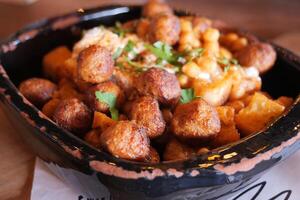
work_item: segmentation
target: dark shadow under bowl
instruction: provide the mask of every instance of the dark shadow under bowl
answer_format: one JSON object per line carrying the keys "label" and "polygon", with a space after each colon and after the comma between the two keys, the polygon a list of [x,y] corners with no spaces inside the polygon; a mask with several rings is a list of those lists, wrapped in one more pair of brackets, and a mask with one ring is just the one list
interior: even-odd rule
{"label": "dark shadow under bowl", "polygon": [[[233,144],[216,149],[205,155],[192,158],[185,161],[170,162],[157,164],[149,164],[132,162],[116,158],[106,153],[92,147],[77,137],[57,126],[34,107],[20,94],[15,86],[25,79],[34,76],[41,76],[41,63],[43,55],[59,45],[66,45],[71,48],[75,41],[79,40],[81,36],[81,31],[101,24],[106,25],[112,25],[117,21],[125,21],[140,17],[141,7],[109,6],[70,14],[38,22],[28,26],[15,34],[7,40],[2,43],[0,53],[0,91],[1,105],[26,143],[36,152],[39,157],[48,162],[67,168],[71,168],[90,176],[96,183],[102,183],[108,188],[115,199],[222,199],[245,187],[259,178],[263,172],[267,170],[296,151],[300,146],[300,108],[298,95],[300,90],[300,59],[290,52],[278,46],[274,46],[278,55],[276,63],[270,72],[263,76],[263,90],[268,92],[275,97],[283,95],[295,97],[296,101],[293,106],[276,121],[264,130]],[[78,181],[84,181],[79,176]],[[95,188],[91,184],[89,188]]]}

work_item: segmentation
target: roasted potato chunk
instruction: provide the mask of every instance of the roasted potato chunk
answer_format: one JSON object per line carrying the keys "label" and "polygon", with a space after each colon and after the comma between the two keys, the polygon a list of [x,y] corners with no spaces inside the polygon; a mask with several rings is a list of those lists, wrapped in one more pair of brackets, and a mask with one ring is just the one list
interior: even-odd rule
{"label": "roasted potato chunk", "polygon": [[164,120],[158,104],[157,100],[150,96],[145,96],[143,97],[139,97],[141,98],[135,100],[132,105],[130,115],[130,119],[136,121],[136,123],[144,127],[149,138],[154,138],[159,136],[164,132],[166,124]]}
{"label": "roasted potato chunk", "polygon": [[211,141],[212,146],[216,147],[231,143],[236,141],[240,139],[240,135],[237,130],[235,124],[234,118],[235,116],[235,112],[234,108],[227,106],[221,106],[216,108],[221,122],[221,129],[217,136]]}
{"label": "roasted potato chunk", "polygon": [[175,110],[173,119],[172,120],[171,127],[175,135],[179,136],[177,137],[190,138],[207,139],[215,137],[220,130],[221,126],[220,121],[216,109],[200,98],[198,98],[188,103],[178,105]]}
{"label": "roasted potato chunk", "polygon": [[44,75],[52,80],[56,81],[63,77],[61,77],[62,71],[64,71],[65,65],[65,61],[71,57],[71,51],[65,46],[60,46],[52,50],[44,56],[43,61],[43,71]]}
{"label": "roasted potato chunk", "polygon": [[224,76],[224,77],[211,83],[203,84],[203,82],[195,81],[194,84],[195,92],[196,96],[200,96],[201,97],[208,103],[213,106],[218,106],[222,105],[226,102],[229,97],[231,91],[232,85],[232,79],[228,76]]}
{"label": "roasted potato chunk", "polygon": [[259,131],[262,129],[269,123],[280,115],[284,110],[284,106],[283,106],[276,102],[268,98],[264,95],[260,93],[255,93],[252,97],[248,106],[244,108],[237,114],[235,118],[236,124],[243,136],[246,136]]}
{"label": "roasted potato chunk", "polygon": [[117,124],[105,130],[100,136],[101,146],[113,155],[122,158],[132,160],[144,160],[149,155],[150,151],[150,142],[145,130],[142,126],[140,126],[134,121],[119,121]]}
{"label": "roasted potato chunk", "polygon": [[189,158],[194,155],[195,155],[195,151],[191,148],[181,143],[177,140],[173,138],[167,143],[163,156],[164,161],[169,161],[184,160]]}
{"label": "roasted potato chunk", "polygon": [[72,99],[66,99],[61,101],[57,107],[53,115],[53,118],[56,123],[60,126],[70,131],[75,133],[80,136],[81,136],[88,131],[91,127],[92,120],[92,116],[90,111],[88,107],[81,101],[80,100],[75,98],[70,98]]}
{"label": "roasted potato chunk", "polygon": [[85,49],[80,52],[78,58],[78,75],[81,80],[91,83],[100,83],[109,80],[113,73],[114,67],[114,62],[110,53],[106,48],[95,45],[92,45]]}
{"label": "roasted potato chunk", "polygon": [[19,91],[33,104],[38,107],[42,107],[45,103],[51,99],[53,95],[57,88],[56,84],[55,84],[48,80],[40,78],[31,78],[22,82],[19,86]]}
{"label": "roasted potato chunk", "polygon": [[177,43],[179,39],[180,29],[180,22],[177,16],[171,15],[159,15],[157,16],[151,20],[149,27],[149,38],[150,42],[154,43],[155,42],[160,41],[167,44],[172,45],[173,45]]}
{"label": "roasted potato chunk", "polygon": [[279,97],[276,101],[275,99],[275,101],[280,104],[286,108],[290,106],[290,104],[291,106],[293,102],[293,98],[288,97],[284,96]]}
{"label": "roasted potato chunk", "polygon": [[98,91],[100,92],[111,93],[115,95],[117,99],[116,104],[118,106],[120,106],[124,101],[125,97],[123,92],[116,84],[111,81],[107,81],[96,85],[89,88],[87,92],[87,99],[91,108],[95,111],[97,111],[107,113],[109,110],[109,105],[103,102],[100,102],[96,97],[95,93]]}
{"label": "roasted potato chunk", "polygon": [[108,128],[116,124],[117,122],[114,120],[113,120],[109,117],[103,113],[95,111],[94,113],[94,117],[93,121],[92,128],[96,128],[102,130],[100,131],[104,131]]}
{"label": "roasted potato chunk", "polygon": [[175,105],[178,101],[181,94],[181,91],[179,83],[175,75],[164,70],[156,68],[152,68],[147,71],[141,74],[138,78],[136,82],[135,86],[138,92],[142,95],[147,96],[147,95],[151,96],[155,98],[161,103],[165,105],[170,106]]}
{"label": "roasted potato chunk", "polygon": [[255,44],[251,44],[244,48],[236,54],[238,60],[241,65],[247,67],[254,66],[258,69],[260,73],[263,73],[271,69],[274,64],[276,60],[276,53],[272,46],[270,44],[264,43],[253,43]]}
{"label": "roasted potato chunk", "polygon": [[52,99],[45,104],[42,109],[42,111],[45,115],[51,119],[52,119],[55,111],[57,107],[61,100],[56,98]]}
{"label": "roasted potato chunk", "polygon": [[100,136],[101,132],[97,129],[94,129],[90,131],[84,136],[84,140],[93,146],[97,148],[100,148],[101,146],[100,140]]}
{"label": "roasted potato chunk", "polygon": [[160,14],[173,14],[173,11],[169,5],[167,4],[162,0],[150,0],[143,6],[142,15],[145,17],[150,17],[148,18],[154,17]]}
{"label": "roasted potato chunk", "polygon": [[61,79],[58,85],[58,90],[54,92],[53,97],[54,98],[60,99],[63,100],[63,99],[76,98],[81,100],[83,99],[83,95],[76,90],[76,88],[75,84],[67,79]]}

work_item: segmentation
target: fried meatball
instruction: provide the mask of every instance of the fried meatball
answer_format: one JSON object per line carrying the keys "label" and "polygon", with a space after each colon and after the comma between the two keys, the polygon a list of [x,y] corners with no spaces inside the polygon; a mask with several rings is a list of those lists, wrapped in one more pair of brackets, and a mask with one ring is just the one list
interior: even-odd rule
{"label": "fried meatball", "polygon": [[248,67],[253,66],[257,68],[260,73],[263,73],[269,70],[274,64],[276,60],[276,53],[272,46],[270,44],[264,43],[253,43],[242,49],[241,51],[237,52],[236,56],[239,62],[242,66]]}
{"label": "fried meatball", "polygon": [[147,136],[145,128],[139,125],[134,121],[119,121],[117,124],[107,129],[101,134],[100,138],[101,146],[113,155],[124,159],[137,160],[143,160],[149,155],[150,151],[150,142]]}
{"label": "fried meatball", "polygon": [[159,41],[163,42],[167,44],[172,45],[176,44],[179,39],[180,29],[180,22],[178,17],[173,15],[159,15],[151,20],[149,27],[149,38],[150,42],[155,43],[153,42]]}
{"label": "fried meatball", "polygon": [[123,90],[126,96],[129,96],[132,92],[133,88],[134,90],[133,83],[134,82],[133,79],[134,79],[133,75],[125,71],[123,71],[117,68],[116,67],[114,71],[113,78],[114,82]]}
{"label": "fried meatball", "polygon": [[131,106],[130,118],[136,121],[136,123],[144,127],[149,138],[154,138],[161,135],[164,131],[166,125],[159,107],[157,100],[150,96],[145,96],[143,97],[138,98],[140,99],[135,100]]}
{"label": "fried meatball", "polygon": [[114,62],[110,53],[106,48],[95,45],[92,45],[85,49],[80,52],[78,58],[78,75],[81,80],[91,83],[99,83],[103,82],[107,80],[112,76],[114,67]]}
{"label": "fried meatball", "polygon": [[64,128],[81,136],[90,129],[92,122],[92,114],[88,107],[81,101],[80,100],[75,98],[70,98],[72,99],[66,99],[61,101],[57,107],[54,113],[53,118],[56,123],[60,126]]}
{"label": "fried meatball", "polygon": [[140,19],[138,23],[137,22],[136,32],[138,36],[147,40],[148,32],[149,32],[150,20],[148,19]]}
{"label": "fried meatball", "polygon": [[159,163],[160,161],[160,157],[158,153],[155,148],[151,147],[150,148],[150,152],[148,156],[146,157],[144,161],[150,163]]}
{"label": "fried meatball", "polygon": [[181,91],[179,83],[175,75],[166,71],[162,69],[154,68],[152,68],[147,71],[141,74],[137,79],[135,86],[139,93],[146,96],[148,95],[153,97],[155,98],[161,103],[165,105],[175,105],[178,101],[181,94]]}
{"label": "fried meatball", "polygon": [[105,113],[109,111],[109,105],[108,105],[105,103],[101,102],[97,99],[95,94],[97,91],[102,92],[110,93],[114,94],[117,98],[117,103],[116,101],[117,106],[121,105],[124,101],[125,97],[123,92],[116,84],[111,81],[107,81],[96,85],[89,88],[87,92],[87,100],[92,110],[101,112]]}
{"label": "fried meatball", "polygon": [[220,130],[221,126],[219,117],[216,109],[203,100],[198,98],[186,104],[181,104],[176,107],[172,121],[171,126],[174,133],[176,135],[183,138],[191,138],[206,139],[210,138],[215,137]]}
{"label": "fried meatball", "polygon": [[154,17],[160,14],[173,14],[173,11],[171,7],[162,0],[150,0],[143,6],[142,15],[145,17],[150,17],[148,18]]}
{"label": "fried meatball", "polygon": [[38,107],[42,107],[45,103],[51,99],[53,95],[57,88],[56,84],[55,84],[48,80],[40,78],[31,78],[22,82],[19,86],[19,91],[33,104]]}
{"label": "fried meatball", "polygon": [[190,158],[191,156],[195,154],[195,151],[191,148],[182,143],[181,143],[177,140],[173,138],[169,142],[166,146],[163,156],[164,161],[168,161],[183,160]]}

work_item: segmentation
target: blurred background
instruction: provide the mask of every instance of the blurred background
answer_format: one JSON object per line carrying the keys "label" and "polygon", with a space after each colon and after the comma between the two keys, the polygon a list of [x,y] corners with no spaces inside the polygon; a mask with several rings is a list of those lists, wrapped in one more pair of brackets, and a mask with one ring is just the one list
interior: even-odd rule
{"label": "blurred background", "polygon": [[[277,43],[290,49],[296,53],[300,54],[300,0],[169,0],[168,3],[173,7],[177,9],[189,11],[197,14],[219,19],[237,27],[241,27],[267,39],[275,41]],[[0,110],[0,157],[2,161],[0,163],[0,199],[29,199],[30,194],[35,157],[28,148],[24,146],[22,141],[14,135],[14,130],[13,125],[9,123],[3,113]],[[27,24],[39,20],[69,12],[83,8],[89,8],[112,4],[123,4],[130,5],[143,4],[146,0],[47,0],[0,0],[0,40],[8,36]]]}

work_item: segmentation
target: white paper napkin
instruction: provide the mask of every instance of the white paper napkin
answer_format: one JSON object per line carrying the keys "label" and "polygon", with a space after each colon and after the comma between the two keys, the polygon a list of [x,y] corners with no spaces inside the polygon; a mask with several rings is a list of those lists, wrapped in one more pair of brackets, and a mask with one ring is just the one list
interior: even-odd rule
{"label": "white paper napkin", "polygon": [[[85,183],[88,181],[95,181],[88,176],[87,176],[74,170],[62,168],[51,164],[62,177],[59,177],[48,168],[49,164],[37,158],[36,162],[34,175],[31,196],[31,200],[54,200],[52,199],[61,200],[82,200],[93,199],[110,200],[108,190],[103,185],[95,184],[95,188],[87,188]],[[237,198],[238,194],[232,199],[241,200],[292,200],[298,200],[300,197],[300,151],[273,168],[255,183],[240,192],[247,191],[250,187],[257,186]],[[74,174],[78,175],[85,179],[85,182],[80,183]],[[261,188],[261,192],[257,192],[260,190]],[[72,183],[68,182],[71,180]]]}

